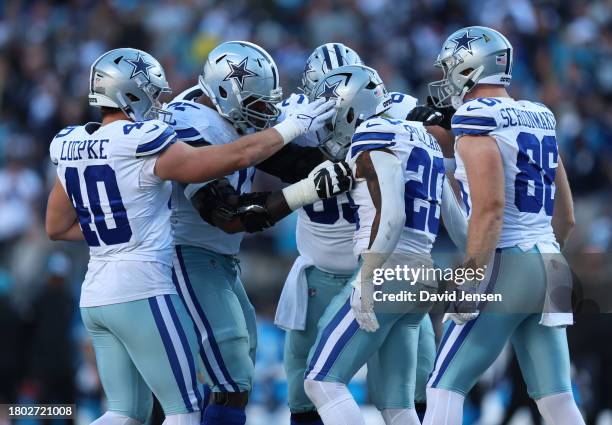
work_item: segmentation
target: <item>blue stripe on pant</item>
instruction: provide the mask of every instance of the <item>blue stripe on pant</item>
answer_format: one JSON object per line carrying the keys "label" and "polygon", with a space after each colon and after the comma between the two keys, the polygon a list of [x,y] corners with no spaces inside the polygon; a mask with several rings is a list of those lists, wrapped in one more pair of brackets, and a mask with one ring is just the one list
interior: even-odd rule
{"label": "blue stripe on pant", "polygon": [[[350,304],[350,300],[347,300],[324,330],[308,368],[304,375],[314,380],[323,380],[336,360],[339,354],[350,339],[360,328],[354,317],[342,332],[335,342],[331,341],[334,333],[338,328],[341,323],[349,314],[352,315]],[[322,357],[322,352],[329,343],[334,344],[332,348],[327,355],[322,366],[316,371],[316,366],[320,361]],[[316,376],[311,376],[315,372]]]}
{"label": "blue stripe on pant", "polygon": [[[174,323],[182,345],[183,349],[186,353],[190,352],[189,345],[187,338],[178,318],[177,314],[172,303],[169,295],[164,295],[170,314]],[[191,377],[191,381],[194,389],[195,395],[198,401],[198,406],[202,406],[202,397],[198,389],[198,385],[194,360],[191,356],[187,356],[187,360],[189,369],[189,373]]]}
{"label": "blue stripe on pant", "polygon": [[[236,392],[240,391],[238,385],[233,381],[223,358],[209,321],[194,291],[184,260],[181,246],[176,246],[175,249],[182,281],[177,274],[177,289],[198,329],[201,351],[201,356],[206,367],[208,373],[215,384],[227,391]],[[189,308],[192,304],[193,308]]]}
{"label": "blue stripe on pant", "polygon": [[[167,302],[170,300],[163,297],[152,297],[148,299],[152,313],[160,334],[176,381],[185,405],[189,412],[193,412],[194,408],[190,399],[182,368],[168,328],[161,311],[159,303],[160,299]],[[194,390],[199,404],[201,401],[201,397],[195,385]],[[180,323],[175,322],[174,325],[177,329],[181,329]],[[187,358],[189,358],[189,352],[187,352]],[[182,346],[184,349],[189,347]]]}
{"label": "blue stripe on pant", "polygon": [[[216,376],[213,372],[212,367],[205,353],[204,348],[202,342],[202,336],[192,314],[188,308],[188,312],[191,318],[194,323],[194,329],[198,340],[198,344],[200,356],[207,371],[212,380],[214,385],[219,386],[220,384]],[[172,276],[173,282],[182,301],[186,305],[185,299],[179,285],[174,267],[172,271]]]}
{"label": "blue stripe on pant", "polygon": [[[470,321],[463,325],[460,325],[462,328],[456,340],[455,340],[443,362],[442,363],[435,379],[431,386],[435,388],[439,382],[453,357],[462,344],[472,328],[478,319],[478,316],[475,320]],[[445,337],[447,340],[452,331],[454,328],[454,322],[449,328]],[[445,345],[441,344],[440,349],[441,351]]]}

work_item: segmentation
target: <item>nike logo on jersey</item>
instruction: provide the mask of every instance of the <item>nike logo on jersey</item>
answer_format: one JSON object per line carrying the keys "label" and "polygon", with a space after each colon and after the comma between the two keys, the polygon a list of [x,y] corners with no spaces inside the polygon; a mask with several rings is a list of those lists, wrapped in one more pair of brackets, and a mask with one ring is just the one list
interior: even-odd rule
{"label": "nike logo on jersey", "polygon": [[468,110],[466,111],[471,111],[475,110],[482,109],[482,107],[476,106],[477,107],[473,107],[469,105],[468,105],[466,109]]}
{"label": "nike logo on jersey", "polygon": [[366,128],[370,128],[375,126],[379,126],[381,124],[379,123],[366,123]]}

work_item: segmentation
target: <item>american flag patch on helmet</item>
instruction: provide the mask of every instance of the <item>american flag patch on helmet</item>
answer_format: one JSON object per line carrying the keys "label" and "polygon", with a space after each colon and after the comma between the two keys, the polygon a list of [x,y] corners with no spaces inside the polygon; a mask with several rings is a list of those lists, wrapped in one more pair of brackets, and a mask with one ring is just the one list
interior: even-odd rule
{"label": "american flag patch on helmet", "polygon": [[499,65],[503,65],[503,66],[507,65],[507,55],[505,52],[504,54],[498,55],[496,57],[496,64]]}

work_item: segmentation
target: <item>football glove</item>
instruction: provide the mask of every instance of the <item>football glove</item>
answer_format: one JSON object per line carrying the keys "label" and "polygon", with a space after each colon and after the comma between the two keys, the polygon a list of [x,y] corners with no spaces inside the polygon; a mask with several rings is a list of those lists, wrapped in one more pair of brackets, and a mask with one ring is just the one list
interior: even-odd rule
{"label": "football glove", "polygon": [[240,196],[239,205],[237,209],[237,214],[246,232],[252,233],[262,231],[273,226],[275,222],[270,215],[266,207],[266,201],[270,192],[253,192],[251,193],[247,193]]}
{"label": "football glove", "polygon": [[201,218],[213,226],[215,219],[230,221],[236,213],[239,199],[239,194],[229,182],[227,178],[223,178],[211,182],[202,187],[195,195],[192,199],[192,204],[200,214]]}
{"label": "football glove", "polygon": [[449,320],[451,320],[457,325],[462,325],[470,321],[475,319],[479,314],[478,312],[474,312],[470,313],[445,313],[442,322],[444,323]]}
{"label": "football glove", "polygon": [[312,178],[317,194],[320,199],[326,199],[347,191],[351,190],[354,180],[350,167],[345,161],[334,163],[328,160],[313,169],[309,174],[308,178]]}
{"label": "football glove", "polygon": [[[478,301],[464,301],[451,302],[449,307],[443,318],[443,322],[449,319],[453,320],[458,325],[464,324],[476,318],[479,314],[478,305]],[[460,285],[455,285],[456,287],[455,291],[458,299],[464,298],[462,292],[472,294],[478,293],[479,283],[473,281],[471,282],[466,282]]]}
{"label": "football glove", "polygon": [[353,182],[353,177],[349,166],[344,162],[334,163],[328,160],[320,164],[312,170],[306,178],[282,189],[287,204],[292,211],[322,199],[326,199],[337,195],[351,189]]}
{"label": "football glove", "polygon": [[273,127],[280,133],[285,144],[302,135],[309,132],[313,132],[322,128],[329,119],[333,116],[336,111],[335,107],[336,101],[332,99],[326,101],[323,97],[311,102],[300,106],[291,111],[283,121]]}
{"label": "football glove", "polygon": [[436,107],[435,104],[439,99],[429,96],[427,98],[427,106],[432,108],[436,111],[442,114],[443,118],[437,125],[447,130],[451,131],[451,122],[452,118],[456,111],[452,106],[442,107]]}
{"label": "football glove", "polygon": [[380,327],[374,311],[372,298],[362,297],[361,288],[361,284],[356,280],[353,284],[353,287],[350,299],[351,308],[360,327],[362,329],[368,332],[375,332]]}
{"label": "football glove", "polygon": [[407,115],[406,120],[410,121],[414,121],[421,122],[426,126],[440,125],[440,123],[444,120],[444,116],[439,112],[435,109],[429,106],[425,105],[420,105],[413,108]]}

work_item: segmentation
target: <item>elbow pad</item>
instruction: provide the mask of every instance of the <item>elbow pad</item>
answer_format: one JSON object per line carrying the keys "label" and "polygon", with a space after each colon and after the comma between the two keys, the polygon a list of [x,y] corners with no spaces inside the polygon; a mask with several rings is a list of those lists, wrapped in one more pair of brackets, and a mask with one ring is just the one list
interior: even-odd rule
{"label": "elbow pad", "polygon": [[445,227],[450,237],[454,243],[461,251],[465,252],[467,241],[467,233],[468,223],[466,215],[457,199],[448,179],[445,179],[443,186],[441,206],[441,213]]}
{"label": "elbow pad", "polygon": [[370,157],[378,178],[381,195],[381,207],[379,227],[377,234],[369,250],[371,253],[382,254],[388,256],[394,251],[401,234],[405,221],[404,187],[405,185],[401,163],[396,156],[386,152],[378,151],[370,151]]}

